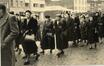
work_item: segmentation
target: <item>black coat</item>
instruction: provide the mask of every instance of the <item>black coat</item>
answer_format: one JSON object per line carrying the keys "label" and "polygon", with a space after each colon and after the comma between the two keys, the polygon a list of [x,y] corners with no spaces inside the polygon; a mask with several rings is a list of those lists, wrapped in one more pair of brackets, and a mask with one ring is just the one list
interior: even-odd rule
{"label": "black coat", "polygon": [[54,49],[55,48],[54,35],[53,22],[50,18],[50,21],[49,22],[45,22],[44,25],[42,35],[41,48],[44,49]]}
{"label": "black coat", "polygon": [[104,35],[104,17],[99,17],[97,24],[97,28],[99,37],[103,37]]}
{"label": "black coat", "polygon": [[64,49],[68,48],[67,33],[67,31],[66,27],[67,29],[66,22],[65,20],[59,20],[59,24],[58,22],[57,24],[58,21],[55,21],[55,29],[56,37],[56,41],[57,49]]}
{"label": "black coat", "polygon": [[[31,17],[31,20],[30,18],[28,25],[27,23],[27,19],[25,19],[23,25],[22,29],[23,33],[25,33],[27,35],[35,34],[33,35],[35,36],[38,29],[37,20]],[[25,40],[24,38],[22,45],[25,53],[28,54],[34,53],[37,52],[37,46],[35,42],[36,41],[31,40]],[[27,32],[27,33],[24,32],[28,31]],[[33,39],[35,40],[35,38]]]}
{"label": "black coat", "polygon": [[80,26],[81,36],[82,41],[83,40],[87,40],[87,22],[82,22]]}
{"label": "black coat", "polygon": [[23,33],[22,35],[21,29],[22,31],[22,24],[21,20],[17,20],[19,29],[19,34],[16,39],[15,41],[17,46],[18,45],[21,44],[22,40],[21,42],[22,38],[21,40]]}
{"label": "black coat", "polygon": [[67,27],[67,37],[68,41],[73,41],[73,19],[72,18],[68,18],[66,21]]}
{"label": "black coat", "polygon": [[97,30],[96,32],[97,27],[96,23],[93,21],[89,21],[87,25],[87,29],[88,41],[89,45],[90,44],[98,42],[98,37]]}
{"label": "black coat", "polygon": [[77,40],[81,38],[80,29],[79,25],[80,27],[80,22],[79,17],[75,17],[75,19],[73,19],[73,40]]}

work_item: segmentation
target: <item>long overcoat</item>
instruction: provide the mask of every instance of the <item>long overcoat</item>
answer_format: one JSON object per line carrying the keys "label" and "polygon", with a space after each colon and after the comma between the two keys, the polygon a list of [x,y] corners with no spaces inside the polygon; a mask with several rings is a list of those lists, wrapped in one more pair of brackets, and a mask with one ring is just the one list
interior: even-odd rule
{"label": "long overcoat", "polygon": [[67,37],[68,41],[73,41],[73,19],[70,17],[66,19],[67,29]]}
{"label": "long overcoat", "polygon": [[80,26],[80,22],[79,17],[74,17],[76,18],[72,20],[74,20],[73,23],[73,40],[77,40],[81,38],[80,29],[79,24]]}
{"label": "long overcoat", "polygon": [[[25,34],[25,36],[22,37],[26,37],[26,35],[35,35],[33,36],[35,37],[38,29],[38,25],[37,20],[32,17],[31,17],[28,23],[27,24],[27,19],[24,20],[22,27],[23,34]],[[23,48],[26,55],[27,54],[36,53],[37,51],[37,46],[35,40],[35,38],[33,38],[33,40],[28,40],[24,38],[23,42],[22,43]]]}
{"label": "long overcoat", "polygon": [[43,29],[42,35],[41,48],[44,49],[54,49],[55,48],[54,35],[53,20],[52,22],[51,18],[48,22],[45,21]]}
{"label": "long overcoat", "polygon": [[104,17],[99,17],[97,24],[97,28],[99,37],[101,37],[101,39],[104,35]]}
{"label": "long overcoat", "polygon": [[0,42],[1,46],[0,44],[1,48],[0,46],[1,50],[1,57],[0,55],[1,59],[1,66],[15,66],[15,56],[14,49],[15,41],[14,40],[17,36],[19,31],[17,23],[15,16],[10,16],[12,15],[5,14],[4,17],[0,18]]}
{"label": "long overcoat", "polygon": [[87,40],[88,38],[88,43],[91,44],[98,42],[98,34],[96,30],[97,28],[97,24],[93,21],[89,21],[87,25],[87,33],[88,37]]}
{"label": "long overcoat", "polygon": [[55,24],[54,22],[55,28],[56,39],[56,43],[57,49],[61,50],[59,49],[64,49],[68,48],[67,34],[67,30],[66,21],[64,20],[58,20],[60,21],[55,20]]}

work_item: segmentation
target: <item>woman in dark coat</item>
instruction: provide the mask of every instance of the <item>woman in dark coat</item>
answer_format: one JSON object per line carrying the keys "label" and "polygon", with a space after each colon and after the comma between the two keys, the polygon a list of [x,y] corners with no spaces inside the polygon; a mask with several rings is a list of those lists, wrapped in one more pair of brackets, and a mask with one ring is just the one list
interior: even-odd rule
{"label": "woman in dark coat", "polygon": [[99,18],[97,24],[98,35],[99,37],[99,42],[102,43],[103,42],[102,39],[104,35],[104,16],[100,17]]}
{"label": "woman in dark coat", "polygon": [[93,17],[89,17],[89,21],[87,25],[87,31],[88,39],[89,49],[93,49],[96,48],[96,43],[98,42],[98,38],[97,31],[96,32],[97,27],[96,23],[93,21]]}
{"label": "woman in dark coat", "polygon": [[78,43],[81,36],[80,31],[80,26],[79,28],[80,22],[79,17],[77,15],[73,20],[73,37],[74,45],[77,46],[77,42]]}
{"label": "woman in dark coat", "polygon": [[63,48],[64,49],[68,48],[67,34],[66,26],[67,28],[66,23],[66,21],[61,19],[61,15],[58,14],[56,17],[55,24],[54,23],[55,27],[56,41],[56,45],[58,50],[60,50],[60,52],[56,55],[59,57],[64,54]]}
{"label": "woman in dark coat", "polygon": [[27,38],[26,40],[26,36],[34,35],[34,38],[35,36],[38,28],[37,24],[37,20],[32,17],[31,16],[31,11],[28,10],[25,12],[27,19],[24,20],[23,29],[24,36],[23,34],[24,39],[22,43],[22,46],[24,50],[26,56],[26,60],[24,64],[25,65],[30,64],[29,57],[30,57],[30,53],[31,55],[32,53],[36,55],[36,60],[38,60],[39,54],[37,54],[37,48],[38,50],[35,40],[35,38],[33,39],[29,39]]}
{"label": "woman in dark coat", "polygon": [[81,39],[85,44],[87,41],[87,23],[85,19],[85,16],[82,16],[80,20],[80,27],[81,35]]}
{"label": "woman in dark coat", "polygon": [[50,53],[52,53],[52,50],[55,49],[54,35],[53,22],[50,18],[50,16],[45,16],[46,20],[45,20],[43,29],[42,36],[41,47],[43,51],[41,53],[45,54],[44,53],[45,48],[46,49],[50,49]]}

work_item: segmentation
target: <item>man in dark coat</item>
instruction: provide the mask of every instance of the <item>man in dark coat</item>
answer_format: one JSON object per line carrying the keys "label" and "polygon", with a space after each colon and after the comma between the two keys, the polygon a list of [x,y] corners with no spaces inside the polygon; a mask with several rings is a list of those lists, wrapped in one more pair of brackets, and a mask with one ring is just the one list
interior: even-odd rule
{"label": "man in dark coat", "polygon": [[55,49],[54,35],[53,22],[51,18],[49,18],[51,17],[47,15],[46,17],[45,15],[46,20],[45,20],[43,29],[42,36],[41,47],[43,50],[41,53],[45,54],[44,53],[45,48],[46,49],[50,49],[50,53],[52,53],[52,50]]}
{"label": "man in dark coat", "polygon": [[59,57],[64,54],[63,48],[64,49],[68,48],[67,36],[67,32],[66,28],[67,26],[66,25],[66,21],[62,19],[61,20],[61,15],[59,13],[56,17],[55,23],[54,26],[55,24],[55,29],[56,39],[56,43],[57,49],[61,51],[61,52],[56,55]]}
{"label": "man in dark coat", "polygon": [[1,50],[0,49],[1,53],[0,56],[1,54],[0,58],[1,56],[1,66],[15,66],[15,53],[14,49],[15,45],[15,41],[14,41],[16,37],[17,37],[19,32],[18,25],[17,21],[16,20],[15,16],[10,15],[6,13],[6,7],[5,6],[0,4],[0,42],[1,46],[0,44],[1,48],[0,46]]}
{"label": "man in dark coat", "polygon": [[66,14],[65,19],[66,19],[67,29],[67,40],[69,41],[73,41],[73,19],[69,16],[71,15]]}
{"label": "man in dark coat", "polygon": [[19,46],[20,45],[22,41],[21,42],[22,34],[22,30],[21,32],[22,26],[21,16],[18,14],[16,14],[16,19],[18,23],[19,30],[19,34],[17,38],[15,39],[16,45],[15,44],[16,53],[18,50],[18,54],[20,54],[22,50]]}

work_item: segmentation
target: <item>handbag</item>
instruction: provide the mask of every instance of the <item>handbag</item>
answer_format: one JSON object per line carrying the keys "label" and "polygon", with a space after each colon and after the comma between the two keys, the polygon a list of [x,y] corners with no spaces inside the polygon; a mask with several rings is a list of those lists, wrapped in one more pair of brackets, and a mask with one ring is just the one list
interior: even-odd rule
{"label": "handbag", "polygon": [[35,37],[34,34],[28,35],[28,33],[25,37],[25,40],[31,40],[35,41]]}

